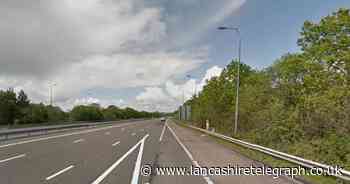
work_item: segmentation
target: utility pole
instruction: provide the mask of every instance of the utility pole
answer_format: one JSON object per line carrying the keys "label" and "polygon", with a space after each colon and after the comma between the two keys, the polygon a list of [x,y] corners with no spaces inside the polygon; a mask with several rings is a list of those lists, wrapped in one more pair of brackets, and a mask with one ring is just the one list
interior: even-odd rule
{"label": "utility pole", "polygon": [[236,92],[235,109],[235,115],[234,126],[234,130],[233,128],[234,135],[237,135],[238,122],[239,116],[239,97],[240,79],[240,72],[241,54],[241,47],[242,43],[241,39],[240,30],[238,27],[220,27],[217,29],[222,30],[231,30],[235,31],[238,35],[239,39],[238,44],[238,62],[237,69],[236,86]]}
{"label": "utility pole", "polygon": [[197,94],[196,93],[197,89],[195,88],[197,88],[195,79],[190,75],[186,75],[186,77],[190,79],[194,79],[194,83],[195,81],[193,89],[193,95],[192,93],[193,96]]}
{"label": "utility pole", "polygon": [[49,83],[49,91],[50,101],[50,105],[53,106],[53,87],[56,86],[56,83]]}

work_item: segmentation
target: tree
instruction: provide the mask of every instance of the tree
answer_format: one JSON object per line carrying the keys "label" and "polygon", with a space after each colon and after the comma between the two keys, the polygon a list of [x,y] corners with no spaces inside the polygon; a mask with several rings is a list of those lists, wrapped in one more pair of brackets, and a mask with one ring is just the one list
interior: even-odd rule
{"label": "tree", "polygon": [[[350,156],[347,148],[350,136],[350,9],[340,9],[336,12],[323,18],[317,23],[305,21],[298,44],[301,48],[301,52],[285,54],[270,67],[262,70],[253,70],[247,65],[241,64],[241,75],[239,121],[239,138],[311,159],[315,159],[332,165],[339,164],[350,167]],[[203,88],[199,95],[187,101],[186,104],[192,106],[192,120],[200,127],[206,119],[210,120],[212,126],[220,133],[232,135],[232,126],[234,106],[237,71],[236,70],[238,63],[233,61],[223,71],[220,76],[212,78]]]}
{"label": "tree", "polygon": [[127,119],[132,118],[138,118],[140,117],[139,112],[132,108],[128,107],[124,109],[124,114]]}
{"label": "tree", "polygon": [[0,124],[13,124],[15,121],[18,110],[16,103],[17,99],[16,98],[16,94],[11,87],[10,89],[9,89],[5,91],[0,90]]}
{"label": "tree", "polygon": [[103,115],[105,120],[114,120],[123,119],[124,117],[124,116],[121,109],[113,105],[109,106],[107,108],[103,110]]}
{"label": "tree", "polygon": [[30,102],[30,99],[29,101],[28,97],[23,90],[19,90],[21,91],[18,93],[16,104],[20,107],[18,108],[25,108],[29,106]]}
{"label": "tree", "polygon": [[46,105],[46,109],[48,114],[48,121],[51,122],[58,122],[67,120],[68,118],[67,119],[67,114],[63,111],[62,110],[60,107],[48,105],[47,107]]}
{"label": "tree", "polygon": [[28,108],[25,109],[25,115],[21,118],[20,123],[31,124],[36,124],[41,123],[48,122],[49,117],[48,112],[45,105],[41,103],[39,104],[30,104]]}
{"label": "tree", "polygon": [[103,115],[100,108],[95,105],[91,106],[90,104],[89,106],[79,105],[80,106],[75,106],[72,110],[70,114],[72,119],[76,121],[92,121],[101,120],[103,119]]}
{"label": "tree", "polygon": [[311,61],[322,65],[324,69],[323,72],[326,72],[329,76],[329,82],[336,83],[340,83],[350,85],[350,35],[350,13],[349,9],[340,9],[331,15],[325,17],[318,23],[313,23],[309,21],[305,22],[301,33],[301,37],[298,41],[298,45],[301,47],[305,54]]}
{"label": "tree", "polygon": [[29,101],[28,97],[23,90],[20,90],[20,91],[17,96],[16,105],[18,109],[17,114],[18,123],[24,123],[23,121],[25,116],[27,116],[29,111],[28,109],[30,104],[30,99]]}

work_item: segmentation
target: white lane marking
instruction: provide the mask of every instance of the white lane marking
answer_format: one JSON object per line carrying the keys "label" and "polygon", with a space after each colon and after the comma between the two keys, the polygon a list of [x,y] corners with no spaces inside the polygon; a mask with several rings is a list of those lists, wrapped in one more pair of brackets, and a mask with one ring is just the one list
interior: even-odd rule
{"label": "white lane marking", "polygon": [[[178,143],[183,149],[192,162],[196,167],[200,167],[200,166],[197,161],[195,161],[192,155],[182,142],[180,140],[173,130],[167,125],[166,125],[167,127],[170,131]],[[208,184],[214,184],[214,182],[207,176],[202,176],[207,183]]]}
{"label": "white lane marking", "polygon": [[18,145],[29,143],[41,141],[46,140],[58,138],[69,136],[82,134],[87,133],[94,132],[107,129],[115,128],[124,126],[128,126],[133,125],[138,123],[128,123],[130,124],[121,125],[117,125],[106,127],[99,128],[95,129],[86,130],[72,133],[65,134],[53,136],[40,138],[36,139],[32,139],[30,140],[24,141],[13,143],[8,144],[4,145],[0,145],[0,148],[8,147]]}
{"label": "white lane marking", "polygon": [[164,134],[165,130],[167,124],[166,123],[168,122],[165,122],[165,123],[162,130],[159,140],[159,142],[161,142]]}
{"label": "white lane marking", "polygon": [[110,135],[110,132],[106,132],[105,135]]}
{"label": "white lane marking", "polygon": [[73,166],[75,165],[71,165],[66,168],[59,171],[54,174],[53,174],[45,179],[47,180],[47,181],[52,179],[61,174],[75,167]]}
{"label": "white lane marking", "polygon": [[126,129],[124,128],[120,129],[123,131]]}
{"label": "white lane marking", "polygon": [[23,154],[19,155],[12,157],[2,160],[0,160],[0,163],[2,163],[12,160],[19,158],[25,157],[26,155],[27,154]]}
{"label": "white lane marking", "polygon": [[104,178],[108,176],[108,174],[114,170],[124,159],[138,147],[141,143],[145,141],[145,139],[150,135],[148,134],[146,135],[137,143],[130,149],[121,157],[105,171],[93,182],[90,184],[99,184]]}
{"label": "white lane marking", "polygon": [[130,134],[133,136],[134,136],[137,134],[135,133]]}
{"label": "white lane marking", "polygon": [[111,145],[114,146],[115,146],[119,144],[121,142],[119,141],[116,142]]}
{"label": "white lane marking", "polygon": [[80,139],[73,141],[73,143],[77,143],[85,141],[84,139]]}
{"label": "white lane marking", "polygon": [[131,184],[138,184],[138,181],[140,173],[141,164],[143,152],[144,146],[144,142],[146,141],[142,141],[142,143],[141,143],[139,151],[135,165],[133,173],[133,175],[132,179]]}

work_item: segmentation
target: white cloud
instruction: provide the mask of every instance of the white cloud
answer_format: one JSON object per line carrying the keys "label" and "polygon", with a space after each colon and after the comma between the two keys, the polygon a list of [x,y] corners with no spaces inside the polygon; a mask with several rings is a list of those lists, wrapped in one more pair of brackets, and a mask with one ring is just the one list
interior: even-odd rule
{"label": "white cloud", "polygon": [[76,99],[73,104],[75,105],[73,106],[78,105],[88,105],[94,103],[98,103],[99,105],[100,101],[100,100],[96,98],[90,97],[86,98],[84,98]]}
{"label": "white cloud", "polygon": [[[197,85],[198,91],[203,83],[197,84],[195,80],[190,80],[182,85],[173,83],[172,79],[178,75],[182,75],[201,66],[207,59],[208,50],[206,46],[200,45],[193,49],[191,42],[198,39],[210,27],[222,20],[242,5],[246,0],[223,0],[221,4],[210,0],[198,2],[200,0],[182,1],[171,1],[167,3],[162,1],[130,0],[119,1],[107,0],[63,0],[59,1],[51,0],[40,1],[34,0],[28,0],[24,2],[20,0],[5,1],[6,6],[0,6],[0,54],[2,58],[0,62],[0,89],[11,87],[25,90],[34,102],[43,102],[48,103],[49,95],[49,83],[54,81],[58,84],[54,88],[55,101],[66,108],[79,103],[88,103],[90,99],[81,99],[81,92],[90,89],[117,89],[135,87],[145,87],[145,95],[138,98],[149,100],[146,94],[157,90],[146,87],[155,86],[166,86],[159,94],[163,93],[171,99],[171,103],[176,103],[182,100],[182,91],[184,90],[186,99],[190,97],[193,92],[193,86]],[[163,105],[169,107],[169,101],[161,101],[156,105],[159,109]],[[116,103],[115,101],[105,100],[101,98],[98,103]],[[199,5],[203,11],[192,11]],[[137,102],[124,102],[131,105]],[[174,8],[182,11],[173,11]]]}
{"label": "white cloud", "polygon": [[206,84],[206,82],[212,78],[220,75],[223,69],[217,66],[213,66],[207,70],[205,75],[198,84],[195,79],[188,79],[185,83],[181,84],[176,84],[170,80],[165,83],[164,87],[148,87],[136,97],[136,102],[133,104],[140,109],[150,110],[151,107],[150,104],[156,104],[160,106],[155,109],[162,111],[174,111],[181,103],[182,105],[183,100],[187,100],[191,98],[194,94],[200,92]]}
{"label": "white cloud", "polygon": [[214,66],[212,67],[206,71],[206,73],[204,77],[198,85],[197,83],[197,88],[200,92],[206,84],[211,78],[215,77],[220,76],[221,72],[222,72],[223,68],[216,66]]}
{"label": "white cloud", "polygon": [[168,97],[164,92],[162,88],[156,87],[148,87],[144,89],[146,90],[135,98],[139,101],[144,101],[146,100],[151,103],[155,103],[159,102],[168,101]]}
{"label": "white cloud", "polygon": [[109,105],[113,105],[121,107],[125,107],[126,104],[125,104],[124,100],[120,99],[116,99],[112,100],[103,99],[92,97],[82,97],[80,98],[74,99],[70,99],[64,102],[59,102],[56,104],[54,105],[58,105],[64,109],[62,110],[71,110],[74,106],[81,105],[89,105],[95,103],[100,105],[100,106],[105,108],[109,106]]}

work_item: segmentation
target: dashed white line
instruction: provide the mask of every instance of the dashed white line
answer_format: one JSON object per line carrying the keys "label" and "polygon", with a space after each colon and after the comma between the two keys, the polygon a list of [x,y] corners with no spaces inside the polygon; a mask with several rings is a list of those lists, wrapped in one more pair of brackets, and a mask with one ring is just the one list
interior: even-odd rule
{"label": "dashed white line", "polygon": [[24,157],[26,156],[26,154],[23,154],[15,156],[2,160],[0,160],[0,163],[2,163],[12,160]]}
{"label": "dashed white line", "polygon": [[71,165],[66,168],[61,170],[50,176],[46,178],[47,181],[52,179],[61,174],[75,167],[73,166],[75,165]]}
{"label": "dashed white line", "polygon": [[164,134],[165,130],[167,124],[166,123],[168,122],[165,122],[165,123],[162,130],[159,140],[159,142],[161,142]]}
{"label": "dashed white line", "polygon": [[[133,125],[137,123],[129,123],[127,124],[121,125],[117,125],[105,127],[94,129],[87,130],[71,133],[59,135],[34,139],[18,142],[2,145],[0,145],[0,148],[8,147],[18,145],[35,142],[41,141],[58,138],[74,135],[76,135],[93,132],[114,128],[120,127]],[[122,132],[124,129],[125,128],[122,128]]]}
{"label": "dashed white line", "polygon": [[105,135],[110,135],[110,132],[106,132]]}
{"label": "dashed white line", "polygon": [[[200,166],[197,161],[195,161],[192,155],[188,149],[186,147],[180,140],[173,130],[167,125],[166,125],[167,127],[170,131],[178,143],[183,149],[188,156],[192,162],[196,167],[200,167]],[[208,184],[214,184],[214,182],[207,176],[202,176],[203,178],[207,183]]]}
{"label": "dashed white line", "polygon": [[137,134],[135,133],[130,134],[133,136],[134,136]]}
{"label": "dashed white line", "polygon": [[111,145],[114,146],[115,146],[119,144],[121,142],[119,141],[116,142]]}
{"label": "dashed white line", "polygon": [[121,157],[114,163],[104,172],[93,182],[90,184],[99,184],[104,178],[108,176],[108,174],[112,172],[124,159],[138,147],[141,143],[145,141],[145,139],[149,136],[148,134],[145,136],[137,143],[130,149]]}
{"label": "dashed white line", "polygon": [[84,139],[80,139],[73,141],[73,143],[77,143],[85,141]]}

